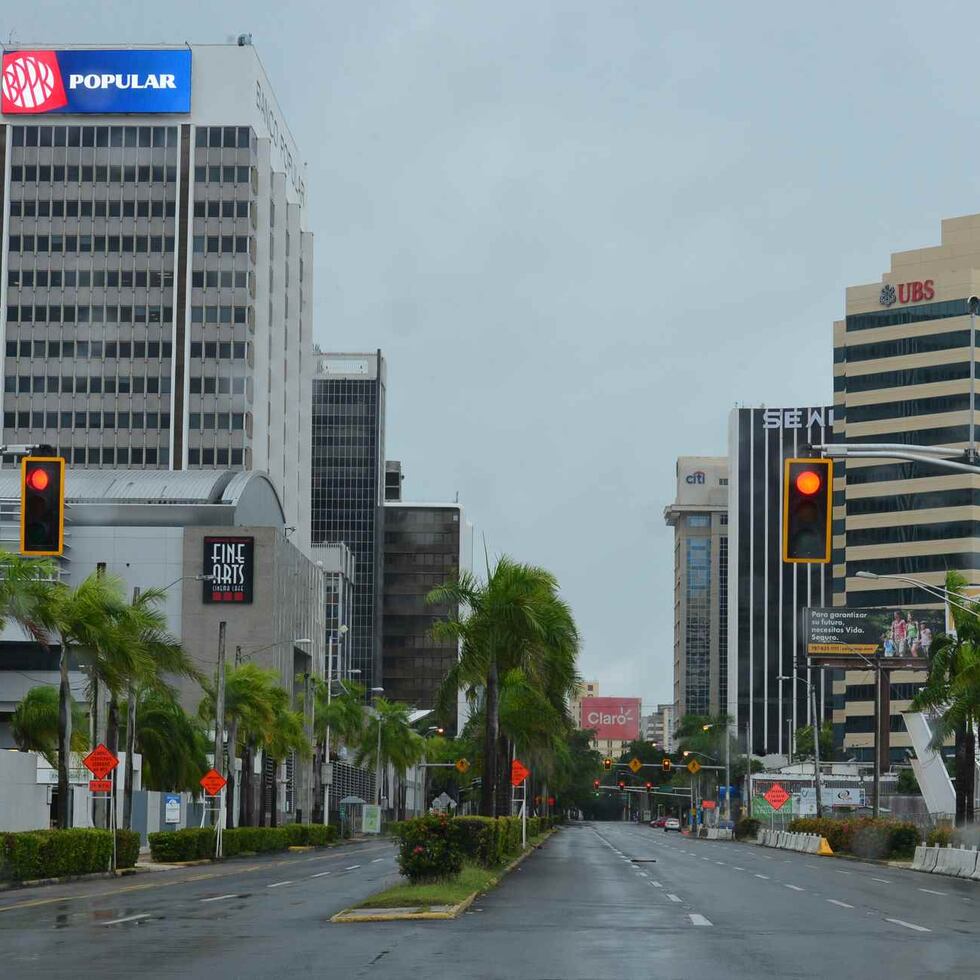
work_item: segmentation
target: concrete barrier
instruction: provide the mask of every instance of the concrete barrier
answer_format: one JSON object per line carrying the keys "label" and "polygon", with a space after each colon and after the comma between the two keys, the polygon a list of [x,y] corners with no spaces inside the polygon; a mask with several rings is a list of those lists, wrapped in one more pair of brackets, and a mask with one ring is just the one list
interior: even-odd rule
{"label": "concrete barrier", "polygon": [[769,842],[769,837],[770,831],[763,829],[757,839],[758,843],[764,846],[768,846]]}
{"label": "concrete barrier", "polygon": [[819,850],[820,839],[819,835],[811,835],[807,835],[806,847],[805,848],[806,853],[815,854]]}
{"label": "concrete barrier", "polygon": [[955,862],[955,876],[962,878],[970,878],[975,873],[977,866],[977,851],[975,847],[968,849],[964,847],[957,851]]}
{"label": "concrete barrier", "polygon": [[806,835],[802,834],[795,834],[794,837],[793,850],[800,852],[804,851],[806,842]]}
{"label": "concrete barrier", "polygon": [[918,870],[930,873],[935,871],[938,859],[942,849],[939,845],[931,847],[928,846],[924,848],[924,852],[922,860],[922,866]]}
{"label": "concrete barrier", "polygon": [[917,845],[915,849],[912,865],[913,870],[921,871],[925,870],[923,866],[924,865],[926,853],[928,849],[925,845]]}
{"label": "concrete barrier", "polygon": [[934,873],[952,876],[957,876],[957,869],[960,865],[960,861],[958,857],[959,848],[955,848],[948,844],[947,847],[940,849],[934,869]]}

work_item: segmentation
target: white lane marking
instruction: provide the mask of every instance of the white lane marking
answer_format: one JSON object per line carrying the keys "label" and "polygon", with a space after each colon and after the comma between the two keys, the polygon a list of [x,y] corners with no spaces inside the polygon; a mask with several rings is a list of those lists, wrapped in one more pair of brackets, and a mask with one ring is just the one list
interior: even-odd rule
{"label": "white lane marking", "polygon": [[819,869],[819,866],[808,864],[804,865],[809,868],[815,869]]}
{"label": "white lane marking", "polygon": [[711,926],[712,922],[702,915],[698,914],[688,914],[692,925],[699,926]]}
{"label": "white lane marking", "polygon": [[720,866],[724,866],[724,862],[716,861],[715,863]]}
{"label": "white lane marking", "polygon": [[846,875],[850,875],[852,873],[851,872],[838,869],[835,869],[836,873],[838,873]]}
{"label": "white lane marking", "polygon": [[785,887],[794,890],[801,892],[805,890],[802,887],[791,884],[785,884]]}
{"label": "white lane marking", "polygon": [[275,888],[286,885],[292,884],[294,882],[291,880],[281,881],[276,883],[268,884],[266,888]]}
{"label": "white lane marking", "polygon": [[150,917],[150,913],[143,913],[104,922],[100,925],[107,926],[143,919]]}
{"label": "white lane marking", "polygon": [[667,896],[670,901],[678,903],[682,900],[676,895],[668,893]]}
{"label": "white lane marking", "polygon": [[831,899],[827,899],[828,903],[834,904],[840,907],[851,909],[855,907],[854,906],[839,900]]}
{"label": "white lane marking", "polygon": [[663,887],[661,883],[657,881],[651,881],[652,886],[657,888],[661,888]]}
{"label": "white lane marking", "polygon": [[376,858],[378,859],[373,859],[371,863],[379,863],[385,860],[384,858]]}
{"label": "white lane marking", "polygon": [[886,918],[886,921],[897,924],[912,930],[922,932],[931,932],[931,930],[925,927],[919,925],[895,918]]}
{"label": "white lane marking", "polygon": [[638,872],[640,876],[645,878],[648,877],[647,873],[641,871],[639,872]]}
{"label": "white lane marking", "polygon": [[734,870],[740,871],[744,871],[745,869],[741,867],[735,866],[734,865]]}
{"label": "white lane marking", "polygon": [[756,873],[754,876],[761,879],[768,880],[769,880],[769,876],[768,876]]}
{"label": "white lane marking", "polygon": [[313,874],[309,877],[313,878],[317,878],[330,875],[331,874],[330,870],[318,873]]}
{"label": "white lane marking", "polygon": [[348,867],[344,870],[348,871],[351,871],[357,869],[361,867],[360,865],[354,865],[352,866]]}
{"label": "white lane marking", "polygon": [[227,894],[214,897],[206,898],[199,900],[203,903],[207,903],[220,901],[235,898],[238,896],[234,894]]}
{"label": "white lane marking", "polygon": [[872,876],[871,880],[877,881],[883,883],[891,883],[890,880],[878,878]]}
{"label": "white lane marking", "polygon": [[917,889],[922,892],[934,895],[940,896],[944,896],[949,893],[933,890],[919,887],[921,888]]}

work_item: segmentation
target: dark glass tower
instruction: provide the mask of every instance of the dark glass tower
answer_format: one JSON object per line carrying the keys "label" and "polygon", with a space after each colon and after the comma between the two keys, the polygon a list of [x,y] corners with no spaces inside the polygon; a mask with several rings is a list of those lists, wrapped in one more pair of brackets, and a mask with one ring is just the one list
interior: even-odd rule
{"label": "dark glass tower", "polygon": [[354,556],[355,570],[351,611],[345,657],[340,669],[343,677],[356,670],[353,679],[369,688],[383,685],[381,656],[385,465],[384,460],[385,364],[380,351],[370,354],[317,354],[313,384],[312,441],[312,544],[345,543]]}

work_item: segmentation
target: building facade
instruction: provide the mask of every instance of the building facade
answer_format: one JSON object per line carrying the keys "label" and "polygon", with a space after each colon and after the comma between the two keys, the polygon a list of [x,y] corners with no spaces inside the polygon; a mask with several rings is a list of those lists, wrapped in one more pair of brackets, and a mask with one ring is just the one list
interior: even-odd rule
{"label": "building facade", "polygon": [[[459,657],[458,642],[435,639],[430,632],[434,623],[458,612],[458,607],[427,603],[427,595],[435,587],[457,579],[461,570],[472,570],[472,526],[466,520],[460,504],[428,504],[389,501],[385,507],[383,599],[384,607],[383,664],[385,696],[420,709],[435,709],[439,689]],[[445,719],[455,727],[456,718]]]}
{"label": "building facade", "polygon": [[[72,102],[55,112],[0,114],[0,213],[2,220],[0,327],[4,360],[3,443],[50,445],[75,468],[238,469],[268,472],[302,547],[309,541],[309,443],[312,322],[312,237],[306,226],[306,171],[254,48],[243,44],[150,48],[159,57],[190,54],[186,111],[156,111],[151,99],[141,113],[122,100],[114,113],[72,115]],[[72,49],[62,52],[72,58],[114,59],[115,71],[141,51]],[[26,54],[6,52],[5,66]]]}
{"label": "building facade", "polygon": [[382,659],[382,603],[384,524],[385,438],[385,362],[380,352],[357,354],[333,354],[314,352],[314,374],[312,389],[312,545],[343,543],[351,550],[356,567],[346,645],[345,667],[366,689],[383,686]]}
{"label": "building facade", "polygon": [[658,705],[648,714],[643,717],[642,733],[644,739],[663,749],[667,753],[673,752],[675,745],[674,731],[675,727],[675,715],[673,703],[664,705]]}
{"label": "building facade", "polygon": [[[892,254],[889,271],[877,282],[847,288],[845,318],[834,324],[834,442],[967,447],[970,434],[970,336],[969,297],[980,294],[980,214],[943,220],[940,245]],[[980,478],[924,463],[884,458],[835,462],[833,564],[835,604],[853,607],[892,607],[906,615],[917,609],[938,607],[929,594],[907,582],[888,580],[887,576],[905,576],[942,586],[947,570],[957,569],[972,586],[980,583],[980,524],[976,521]],[[834,721],[847,753],[865,762],[873,758],[873,675],[865,671],[851,671],[837,681],[838,706]],[[882,718],[881,763],[903,761],[911,742],[901,716],[926,676],[922,671],[892,671],[882,693],[890,702],[887,729]],[[862,570],[886,577],[876,581],[855,577]]]}
{"label": "building facade", "polygon": [[808,456],[810,444],[830,441],[833,411],[827,407],[734,409],[730,414],[729,455],[728,647],[733,653],[728,662],[727,713],[736,721],[740,741],[747,731],[749,744],[756,755],[789,755],[796,729],[810,723],[811,710],[805,681],[817,684],[818,713],[827,720],[831,706],[829,681],[822,670],[806,668],[803,638],[803,610],[809,606],[833,605],[831,564],[788,564],[782,561],[782,504],[784,459]]}
{"label": "building facade", "polygon": [[726,701],[728,678],[727,667],[728,633],[726,624],[728,587],[728,459],[713,457],[680,457],[676,464],[677,490],[675,502],[664,509],[666,523],[674,529],[674,605],[673,650],[674,706],[678,720],[686,714],[708,715],[720,713]]}

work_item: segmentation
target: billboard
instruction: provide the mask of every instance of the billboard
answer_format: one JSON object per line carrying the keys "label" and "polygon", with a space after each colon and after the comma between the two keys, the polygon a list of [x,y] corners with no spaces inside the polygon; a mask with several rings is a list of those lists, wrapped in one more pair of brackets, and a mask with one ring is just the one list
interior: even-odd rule
{"label": "billboard", "polygon": [[0,82],[0,112],[7,114],[37,115],[42,114],[189,113],[191,108],[191,50],[185,49],[93,50],[88,49],[13,51],[3,52]]}
{"label": "billboard", "polygon": [[863,659],[879,659],[893,667],[926,668],[933,638],[945,632],[945,612],[941,609],[912,609],[896,607],[838,608],[807,608],[804,621],[806,652],[811,663],[849,664],[855,665]]}
{"label": "billboard", "polygon": [[639,738],[640,698],[591,697],[581,699],[581,729],[586,730],[595,730],[597,740],[612,740],[631,741]]}
{"label": "billboard", "polygon": [[228,603],[251,604],[253,600],[254,554],[254,538],[238,536],[206,536],[203,541],[203,574],[211,579],[203,582],[203,603]]}

